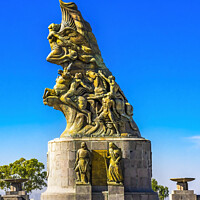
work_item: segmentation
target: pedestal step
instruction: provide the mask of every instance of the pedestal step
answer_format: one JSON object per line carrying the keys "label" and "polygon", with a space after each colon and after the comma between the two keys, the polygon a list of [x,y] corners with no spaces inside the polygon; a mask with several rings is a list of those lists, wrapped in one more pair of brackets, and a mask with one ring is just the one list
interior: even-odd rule
{"label": "pedestal step", "polygon": [[[122,200],[120,199],[127,200],[159,200],[157,194],[158,193],[150,192],[135,192],[133,193],[124,193],[124,198],[122,198],[122,195],[115,195],[117,196],[112,195],[111,194],[110,199],[113,198],[115,200]],[[109,200],[109,192],[107,191],[105,191],[101,193],[100,192],[96,193],[93,193],[92,196],[92,200]]]}

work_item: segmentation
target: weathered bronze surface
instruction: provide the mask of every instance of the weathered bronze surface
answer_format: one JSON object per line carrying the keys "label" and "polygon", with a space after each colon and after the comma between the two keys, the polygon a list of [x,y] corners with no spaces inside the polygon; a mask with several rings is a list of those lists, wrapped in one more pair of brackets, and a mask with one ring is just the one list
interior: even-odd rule
{"label": "weathered bronze surface", "polygon": [[123,185],[123,177],[121,165],[122,154],[121,149],[118,148],[114,143],[110,142],[109,145],[109,154],[107,158],[109,159],[109,165],[107,173],[108,183],[108,184],[119,185]]}
{"label": "weathered bronze surface", "polygon": [[43,97],[44,104],[51,106],[55,109],[63,112],[67,121],[67,127],[60,137],[65,137],[69,136],[76,137],[100,137],[104,136],[115,137],[140,137],[140,133],[137,126],[132,118],[133,114],[133,108],[116,82],[115,78],[104,64],[96,39],[88,22],[85,21],[74,3],[65,3],[60,0],[60,4],[62,13],[62,20],[61,24],[52,24],[48,27],[49,31],[48,39],[51,47],[51,51],[47,58],[47,61],[62,66],[63,70],[58,70],[58,76],[56,80],[56,83],[53,89],[46,88]]}
{"label": "weathered bronze surface", "polygon": [[84,142],[82,142],[81,145],[81,150],[80,148],[77,152],[77,156],[76,158],[75,167],[74,167],[77,177],[76,184],[90,184],[91,178],[90,173],[91,175],[91,154],[87,147],[86,143]]}
{"label": "weathered bronze surface", "polygon": [[92,185],[95,186],[106,186],[107,184],[107,166],[106,162],[107,150],[92,150]]}

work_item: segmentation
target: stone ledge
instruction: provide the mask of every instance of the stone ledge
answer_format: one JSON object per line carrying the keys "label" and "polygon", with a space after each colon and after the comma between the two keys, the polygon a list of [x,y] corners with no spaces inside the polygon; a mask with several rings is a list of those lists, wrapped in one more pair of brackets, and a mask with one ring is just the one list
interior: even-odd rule
{"label": "stone ledge", "polygon": [[116,137],[101,137],[103,138],[99,137],[101,138],[93,137],[88,137],[76,138],[69,137],[65,138],[56,138],[48,142],[48,143],[61,142],[67,142],[72,141],[70,142],[79,141],[145,141],[150,142],[150,141],[144,138],[132,138]]}
{"label": "stone ledge", "polygon": [[179,195],[190,194],[194,194],[194,190],[174,190],[173,189],[172,194],[179,194],[177,195],[181,194]]}

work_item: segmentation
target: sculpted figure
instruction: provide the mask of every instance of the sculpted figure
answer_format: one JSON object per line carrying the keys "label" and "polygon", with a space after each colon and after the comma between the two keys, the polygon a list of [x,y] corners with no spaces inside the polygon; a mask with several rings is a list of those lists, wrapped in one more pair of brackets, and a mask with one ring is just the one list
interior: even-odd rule
{"label": "sculpted figure", "polygon": [[68,91],[64,96],[65,97],[73,97],[71,96],[76,95],[77,90],[78,86],[82,86],[84,88],[89,92],[92,92],[92,87],[87,85],[83,82],[83,77],[82,73],[76,73],[71,83],[70,87]]}
{"label": "sculpted figure", "polygon": [[78,106],[82,113],[83,111],[84,115],[85,113],[88,120],[87,121],[89,125],[92,123],[91,116],[91,112],[87,110],[87,99],[85,97],[79,96],[78,99]]}
{"label": "sculpted figure", "polygon": [[56,80],[56,84],[53,89],[45,88],[44,95],[43,94],[43,99],[44,99],[49,96],[59,96],[64,93],[68,90],[72,79],[72,75],[71,77],[70,73],[63,72],[63,70],[58,70],[58,74],[61,76],[58,76]]}
{"label": "sculpted figure", "polygon": [[115,131],[115,129],[112,122],[108,122],[107,124],[106,122],[106,134],[104,135],[109,136],[113,136]]}
{"label": "sculpted figure", "polygon": [[78,86],[80,90],[81,90],[81,87],[79,87],[79,86],[83,86],[82,87],[82,88],[88,91],[92,91],[92,87],[88,86],[83,82],[82,78],[82,74],[80,73],[76,73],[75,76],[72,81],[69,90],[68,89],[67,93],[63,94],[60,99],[62,102],[68,105],[70,105],[78,109],[85,114],[87,114],[88,119],[88,123],[91,124],[91,112],[86,110],[87,104],[87,100],[83,97],[78,96],[78,107],[77,105],[71,98],[77,95],[78,95]]}
{"label": "sculpted figure", "polygon": [[55,37],[56,33],[60,30],[61,25],[60,24],[56,24],[52,23],[53,24],[50,24],[48,28],[49,30],[49,34],[47,38],[48,39],[50,44],[51,50],[55,50],[56,48],[57,46],[58,48],[57,42],[57,38]]}
{"label": "sculpted figure", "polygon": [[121,167],[120,162],[122,158],[122,154],[121,149],[118,148],[114,143],[110,142],[109,145],[109,154],[107,158],[110,159],[109,166],[107,174],[108,182],[108,184],[118,184],[122,185],[123,178],[122,171]]}
{"label": "sculpted figure", "polygon": [[102,72],[103,71],[99,70],[99,73],[102,78],[109,84],[110,90],[106,95],[110,95],[112,99],[113,98],[115,100],[116,110],[120,115],[126,115],[125,112],[125,101],[126,99],[124,94],[121,90],[119,86],[115,81],[115,77],[113,76],[112,75],[107,78]]}
{"label": "sculpted figure", "polygon": [[121,90],[119,86],[115,81],[115,77],[111,75],[107,79],[104,74],[99,70],[99,72],[100,76],[106,80],[109,83],[110,87],[110,92],[105,95],[109,95],[115,100],[116,110],[120,115],[127,119],[128,119],[130,126],[134,131],[136,131],[138,130],[137,126],[133,120],[132,118],[133,114],[133,108],[129,103],[125,102],[126,100],[124,93]]}
{"label": "sculpted figure", "polygon": [[[97,117],[96,121],[97,120],[98,121],[99,120],[104,122],[108,121],[112,122],[112,123],[115,128],[117,135],[120,135],[118,128],[118,126],[115,119],[114,115],[115,113],[115,116],[119,118],[119,116],[117,112],[116,111],[115,106],[115,102],[111,99],[110,95],[107,96],[102,99],[102,106],[100,110],[97,112],[101,114]],[[105,130],[104,130],[105,132],[107,131]]]}
{"label": "sculpted figure", "polygon": [[110,88],[110,92],[106,94],[111,96],[111,98],[118,98],[124,100],[125,98],[125,97],[119,86],[115,81],[115,77],[112,75],[111,74],[108,78],[101,72],[103,71],[99,70],[99,75],[109,84]]}
{"label": "sculpted figure", "polygon": [[[53,24],[50,24],[48,28],[49,28],[49,34],[47,38],[49,40],[50,46],[52,51],[50,53],[47,58],[47,61],[57,64],[61,64],[64,62],[69,60],[70,57],[71,60],[75,60],[77,57],[76,51],[71,51],[71,48],[68,52],[68,56],[67,57],[65,56],[66,52],[67,52],[65,47],[62,44],[64,39],[59,33],[59,32],[61,25],[56,24],[52,23]],[[69,58],[68,59],[64,59],[67,58]]]}
{"label": "sculpted figure", "polygon": [[84,83],[82,79],[83,77],[81,73],[76,73],[72,81],[69,89],[60,99],[62,101],[67,104],[71,104],[72,106],[76,107],[76,104],[71,100],[71,96],[72,97],[76,95],[78,95],[78,87],[80,86],[86,90],[88,91],[92,91],[92,87],[88,86]]}
{"label": "sculpted figure", "polygon": [[92,96],[96,97],[103,94],[107,93],[106,87],[106,83],[105,83],[104,79],[101,78],[98,73],[97,73],[93,71],[88,71],[87,70],[86,75],[93,84],[94,86],[94,95]]}
{"label": "sculpted figure", "polygon": [[85,184],[89,184],[91,180],[90,181],[91,165],[91,154],[87,147],[86,143],[84,142],[82,142],[81,145],[81,149],[78,150],[77,155],[75,166],[75,170],[77,177],[77,183]]}
{"label": "sculpted figure", "polygon": [[70,136],[75,137],[99,137],[110,136],[115,137],[119,136],[124,137],[140,137],[140,134],[136,124],[132,118],[133,114],[133,108],[128,102],[124,94],[115,80],[115,78],[106,66],[102,58],[96,39],[88,22],[84,20],[83,16],[78,9],[76,3],[66,3],[61,0],[59,0],[62,13],[62,19],[61,24],[50,24],[48,28],[49,32],[48,39],[50,44],[51,50],[47,58],[47,61],[61,66],[63,70],[59,70],[59,75],[56,79],[56,83],[52,89],[48,88],[45,89],[43,97],[43,103],[63,113],[67,121],[66,128],[61,135],[61,137],[66,137]]}
{"label": "sculpted figure", "polygon": [[[50,54],[48,55],[47,60],[48,61],[57,64],[62,64],[65,62],[74,61],[78,59],[78,60],[83,62],[82,64],[85,63],[96,63],[96,59],[94,58],[92,49],[91,49],[89,44],[83,35],[82,35],[70,27],[65,27],[63,30],[59,31],[60,27],[59,25],[55,24],[51,24],[49,27],[49,32],[48,39],[52,50]],[[81,67],[81,64],[78,65]]]}

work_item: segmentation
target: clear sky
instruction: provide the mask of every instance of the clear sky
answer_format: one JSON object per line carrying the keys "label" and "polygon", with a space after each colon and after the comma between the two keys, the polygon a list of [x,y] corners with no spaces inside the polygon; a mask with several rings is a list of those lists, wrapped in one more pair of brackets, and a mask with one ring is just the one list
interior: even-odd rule
{"label": "clear sky", "polygon": [[[134,118],[140,129],[142,136],[152,141],[153,159],[153,176],[163,185],[170,186],[170,190],[175,189],[175,183],[170,182],[168,178],[179,177],[196,177],[195,181],[188,186],[200,195],[200,176],[199,172],[200,160],[200,58],[200,0],[128,0],[124,1],[114,0],[76,0],[77,5],[83,16],[92,26],[105,62],[110,71],[116,76],[116,80],[124,92],[130,102],[134,107]],[[57,71],[60,67],[47,62],[46,57],[50,51],[49,43],[46,38],[48,34],[48,24],[61,22],[61,13],[58,0],[40,0],[28,1],[0,0],[0,9],[1,28],[0,35],[1,40],[0,57],[1,72],[0,76],[1,86],[0,131],[1,141],[0,150],[1,154],[0,159],[1,165],[10,163],[21,157],[29,159],[35,157],[46,164],[47,142],[60,136],[66,125],[65,119],[62,113],[42,104],[42,96],[45,87],[53,88],[57,75]]]}

